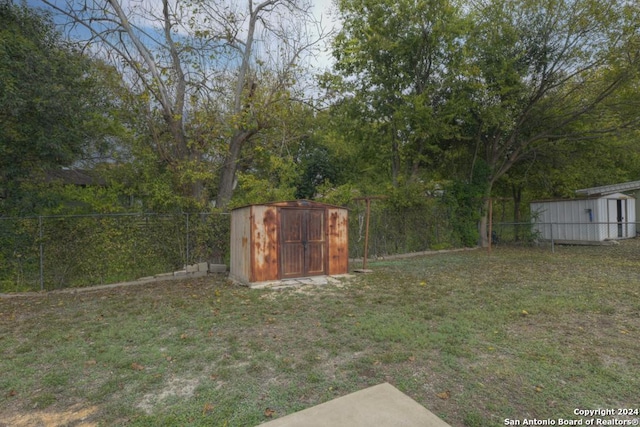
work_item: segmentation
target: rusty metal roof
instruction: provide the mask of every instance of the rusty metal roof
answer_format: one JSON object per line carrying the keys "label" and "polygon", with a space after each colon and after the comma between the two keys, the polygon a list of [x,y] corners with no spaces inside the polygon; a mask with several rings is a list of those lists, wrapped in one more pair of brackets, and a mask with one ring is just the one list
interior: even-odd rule
{"label": "rusty metal roof", "polygon": [[251,206],[266,206],[289,207],[311,207],[318,208],[325,207],[343,209],[348,209],[346,207],[317,202],[304,199],[299,200],[285,201],[279,201],[263,203],[257,203],[240,206],[233,209],[234,210],[245,208]]}

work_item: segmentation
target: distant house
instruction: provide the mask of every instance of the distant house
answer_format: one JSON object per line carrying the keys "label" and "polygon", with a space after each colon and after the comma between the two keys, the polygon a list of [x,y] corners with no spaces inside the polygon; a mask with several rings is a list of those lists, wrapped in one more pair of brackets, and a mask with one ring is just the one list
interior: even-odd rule
{"label": "distant house", "polygon": [[553,240],[559,243],[580,243],[599,242],[636,237],[637,228],[636,223],[637,198],[624,193],[637,193],[640,189],[640,181],[577,190],[576,193],[584,197],[579,199],[545,200],[531,202],[530,207],[533,221],[533,228],[543,240]]}
{"label": "distant house", "polygon": [[93,171],[78,169],[53,169],[45,171],[45,181],[49,183],[54,182],[59,182],[66,185],[73,185],[82,187],[93,186],[106,186],[106,181]]}
{"label": "distant house", "polygon": [[[99,171],[82,169],[52,169],[44,171],[44,182],[52,185],[56,184],[66,187],[71,187],[83,189],[103,190],[109,188],[111,185]],[[120,191],[117,195],[117,206],[126,209],[138,209],[142,204],[141,200],[133,194],[124,191]],[[76,208],[80,207],[93,208],[88,205],[86,201],[63,198],[65,200],[64,205],[68,207],[72,207]]]}

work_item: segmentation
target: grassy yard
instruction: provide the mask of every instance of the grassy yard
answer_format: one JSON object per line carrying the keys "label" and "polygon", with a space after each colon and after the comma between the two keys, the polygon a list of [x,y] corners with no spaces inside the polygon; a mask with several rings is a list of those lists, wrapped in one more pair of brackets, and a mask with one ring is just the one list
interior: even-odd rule
{"label": "grassy yard", "polygon": [[184,426],[251,426],[387,381],[454,426],[503,426],[506,419],[585,418],[573,415],[574,409],[640,408],[640,240],[607,247],[557,247],[555,255],[547,248],[496,248],[491,255],[478,250],[372,263],[373,274],[358,276],[341,284],[276,291],[243,289],[216,277],[96,291],[39,294],[0,300],[0,426],[75,425]]}

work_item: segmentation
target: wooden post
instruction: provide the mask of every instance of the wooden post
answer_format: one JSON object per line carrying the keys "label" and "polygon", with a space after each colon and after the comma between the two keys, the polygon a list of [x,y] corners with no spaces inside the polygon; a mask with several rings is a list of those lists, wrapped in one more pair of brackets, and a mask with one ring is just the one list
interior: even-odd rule
{"label": "wooden post", "polygon": [[371,271],[366,269],[367,264],[368,252],[369,231],[370,217],[371,200],[376,199],[385,199],[387,196],[368,196],[366,197],[360,197],[352,199],[354,200],[364,200],[366,203],[366,222],[364,250],[363,259],[363,265],[362,269],[357,269],[353,271],[357,272],[364,273]]}

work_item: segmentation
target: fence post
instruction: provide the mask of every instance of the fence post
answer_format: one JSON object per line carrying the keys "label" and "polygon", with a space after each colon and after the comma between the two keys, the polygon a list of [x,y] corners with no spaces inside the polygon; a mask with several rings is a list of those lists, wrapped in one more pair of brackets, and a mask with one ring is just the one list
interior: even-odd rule
{"label": "fence post", "polygon": [[187,211],[186,216],[186,240],[185,238],[186,244],[186,248],[185,255],[186,253],[185,267],[185,269],[188,264],[189,266],[189,214]]}
{"label": "fence post", "polygon": [[555,253],[554,237],[553,232],[553,223],[550,223],[551,231],[551,243],[552,253]]}
{"label": "fence post", "polygon": [[43,225],[42,216],[38,216],[39,240],[39,268],[40,290],[43,291],[44,289],[44,261],[43,238]]}

